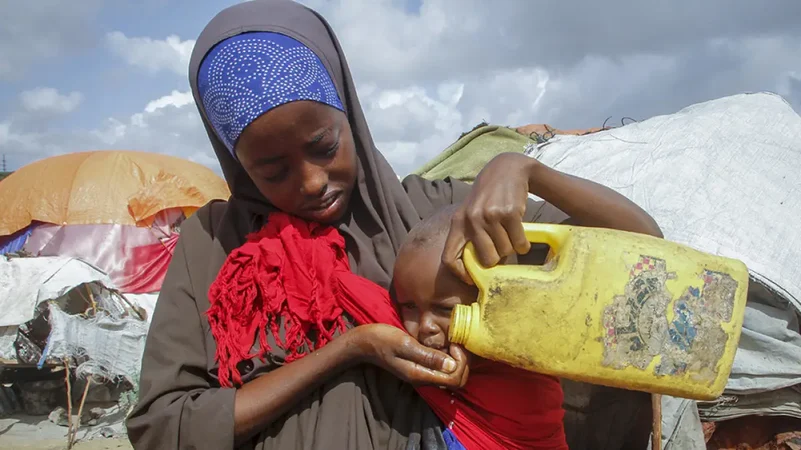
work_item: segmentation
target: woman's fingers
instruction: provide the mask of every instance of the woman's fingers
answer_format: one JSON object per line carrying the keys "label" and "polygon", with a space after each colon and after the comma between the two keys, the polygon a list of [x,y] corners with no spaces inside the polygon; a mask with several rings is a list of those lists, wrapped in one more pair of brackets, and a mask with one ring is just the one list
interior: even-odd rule
{"label": "woman's fingers", "polygon": [[401,346],[397,353],[397,362],[404,377],[409,381],[415,384],[429,384],[454,388],[462,387],[466,382],[467,358],[464,351],[457,349],[457,353],[454,358],[444,352],[426,347],[413,340],[413,344]]}
{"label": "woman's fingers", "polygon": [[351,339],[354,339],[355,347],[366,353],[367,361],[382,367],[399,378],[411,383],[419,385],[433,385],[449,387],[459,387],[463,381],[466,360],[461,352],[456,360],[445,352],[424,346],[401,329],[385,324],[371,324],[357,327],[352,332]]}
{"label": "woman's fingers", "polygon": [[515,253],[524,254],[530,250],[530,244],[525,236],[522,221],[525,212],[530,177],[531,159],[522,155],[510,153],[496,156],[477,175],[470,192],[464,202],[454,215],[446,249],[443,255],[443,263],[465,282],[472,284],[462,263],[458,261],[466,242],[471,242],[475,248],[477,258],[482,265],[491,267],[499,263],[502,259]]}
{"label": "woman's fingers", "polygon": [[459,375],[459,383],[458,387],[465,387],[469,377],[470,354],[464,350],[461,346],[455,344],[451,344],[449,350],[451,356],[457,362],[457,366],[462,370],[457,369],[456,373]]}
{"label": "woman's fingers", "polygon": [[401,358],[415,363],[421,366],[421,367],[446,374],[450,374],[457,370],[458,366],[457,361],[444,352],[424,346],[409,336],[409,338],[396,350],[396,355]]}
{"label": "woman's fingers", "polygon": [[364,339],[368,339],[373,354],[372,361],[405,381],[419,385],[434,385],[455,388],[463,386],[466,381],[467,360],[466,353],[460,349],[456,349],[455,357],[451,357],[448,353],[427,347],[423,345],[400,329],[385,324],[373,324],[360,327],[364,335]]}
{"label": "woman's fingers", "polygon": [[504,218],[502,223],[513,248],[515,253],[522,255],[528,253],[531,247],[531,244],[526,236],[522,220],[522,215],[510,214]]}
{"label": "woman's fingers", "polygon": [[[483,206],[485,210],[484,214],[483,227],[492,240],[500,259],[511,255],[525,253],[529,250],[530,245],[526,239],[522,221],[525,210],[525,199],[522,204],[509,201],[511,194],[501,198],[490,200]],[[482,224],[476,222],[477,227]]]}
{"label": "woman's fingers", "polygon": [[395,370],[400,378],[409,383],[418,386],[423,385],[427,385],[458,388],[461,379],[452,375],[431,370],[411,361],[398,358]]}
{"label": "woman's fingers", "polygon": [[[494,230],[495,226],[492,221],[485,220],[481,209],[476,209],[471,212],[466,213],[466,220],[465,227],[467,240],[473,244],[478,259],[481,264],[486,267],[491,267],[497,264],[503,255],[501,255],[490,233],[497,233],[506,234],[501,230]],[[499,236],[501,242],[504,239]]]}
{"label": "woman's fingers", "polygon": [[466,238],[464,226],[464,220],[459,211],[457,211],[451,221],[451,227],[448,234],[444,248],[441,261],[448,269],[464,282],[473,286],[474,283],[466,269],[462,259],[464,247],[466,243]]}
{"label": "woman's fingers", "polygon": [[505,191],[500,194],[485,196],[477,195],[471,196],[465,204],[454,213],[442,257],[442,263],[467,284],[474,284],[468,273],[462,260],[464,247],[468,241],[473,244],[478,260],[483,266],[490,267],[497,265],[503,258],[515,254],[526,254],[530,249],[530,244],[525,235],[522,219],[525,208],[525,199],[521,206],[512,200],[513,194]]}
{"label": "woman's fingers", "polygon": [[493,222],[487,224],[487,232],[491,239],[499,259],[494,263],[497,264],[502,259],[515,253],[515,249],[510,238],[510,236],[504,226],[501,222]]}

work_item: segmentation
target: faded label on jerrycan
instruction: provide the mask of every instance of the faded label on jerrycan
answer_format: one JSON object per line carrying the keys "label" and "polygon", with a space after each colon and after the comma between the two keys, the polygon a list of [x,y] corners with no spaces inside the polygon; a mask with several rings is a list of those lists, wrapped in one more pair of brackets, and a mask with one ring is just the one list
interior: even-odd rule
{"label": "faded label on jerrycan", "polygon": [[658,376],[691,374],[696,381],[712,383],[718,375],[718,363],[724,355],[728,336],[722,325],[732,319],[733,307],[738,284],[729,274],[705,270],[698,275],[697,285],[689,285],[675,301],[666,284],[677,277],[665,260],[640,254],[637,262],[631,266],[629,281],[614,298],[613,302],[604,309],[602,320],[605,331],[603,338],[604,350],[603,364],[620,369],[631,366],[646,370],[658,355],[658,363],[653,366],[653,373]]}

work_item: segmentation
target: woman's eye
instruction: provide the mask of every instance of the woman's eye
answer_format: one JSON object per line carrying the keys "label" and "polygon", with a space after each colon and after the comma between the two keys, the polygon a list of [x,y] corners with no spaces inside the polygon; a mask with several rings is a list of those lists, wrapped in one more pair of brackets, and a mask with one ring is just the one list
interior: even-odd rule
{"label": "woman's eye", "polygon": [[320,154],[325,157],[330,157],[334,155],[337,151],[339,147],[339,140],[332,145],[332,146],[327,148],[323,150]]}
{"label": "woman's eye", "polygon": [[410,310],[414,310],[416,309],[416,305],[413,303],[405,303],[400,305],[402,309]]}
{"label": "woman's eye", "polygon": [[283,171],[277,173],[277,174],[270,176],[263,177],[264,180],[269,183],[276,183],[282,181],[285,177],[287,172],[285,170]]}

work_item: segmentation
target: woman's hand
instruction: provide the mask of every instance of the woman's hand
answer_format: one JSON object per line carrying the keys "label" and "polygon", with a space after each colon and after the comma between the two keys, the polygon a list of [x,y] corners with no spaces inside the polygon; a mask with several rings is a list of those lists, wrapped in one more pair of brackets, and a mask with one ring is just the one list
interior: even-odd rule
{"label": "woman's hand", "polygon": [[614,229],[662,237],[662,232],[651,216],[627,198],[611,189],[593,182],[565,174],[546,166],[535,159],[517,153],[504,153],[493,158],[478,174],[470,193],[454,215],[442,257],[442,263],[468,284],[474,284],[463,264],[462,255],[464,247],[469,240],[475,246],[477,258],[482,265],[490,267],[499,263],[502,259],[515,253],[524,254],[530,250],[530,244],[525,236],[522,221],[525,214],[528,193],[533,193],[568,215],[572,224],[581,226]]}
{"label": "woman's hand", "polygon": [[371,324],[354,328],[344,335],[358,351],[362,360],[380,367],[404,381],[414,385],[433,385],[451,388],[461,388],[466,384],[469,373],[467,355],[460,347],[452,345],[449,354],[422,345],[404,331],[393,326],[384,324]]}
{"label": "woman's hand", "polygon": [[463,249],[468,241],[473,243],[478,258],[482,265],[489,267],[494,266],[504,258],[515,253],[524,254],[530,250],[530,244],[525,235],[522,222],[526,209],[527,196],[529,189],[530,167],[537,161],[522,154],[504,153],[492,159],[478,174],[469,195],[454,214],[441,261],[461,279],[468,284],[474,284],[464,266],[462,259]]}

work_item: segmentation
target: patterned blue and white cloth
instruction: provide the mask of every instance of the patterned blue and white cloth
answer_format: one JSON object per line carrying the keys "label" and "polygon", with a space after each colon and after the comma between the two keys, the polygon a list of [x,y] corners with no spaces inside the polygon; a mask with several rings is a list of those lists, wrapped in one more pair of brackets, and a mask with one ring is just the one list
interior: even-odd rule
{"label": "patterned blue and white cloth", "polygon": [[294,39],[278,33],[266,32],[250,32],[234,36],[219,43],[208,53],[201,64],[197,82],[202,104],[208,118],[218,136],[234,157],[234,146],[245,127],[267,111],[284,104],[300,100],[313,100],[345,111],[331,77],[319,57],[305,45]]}

